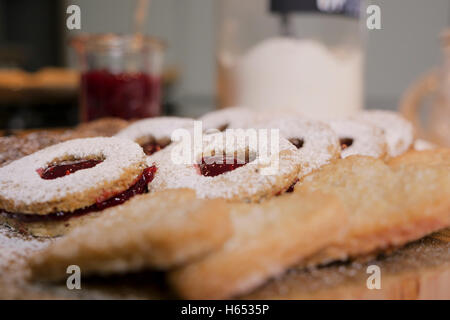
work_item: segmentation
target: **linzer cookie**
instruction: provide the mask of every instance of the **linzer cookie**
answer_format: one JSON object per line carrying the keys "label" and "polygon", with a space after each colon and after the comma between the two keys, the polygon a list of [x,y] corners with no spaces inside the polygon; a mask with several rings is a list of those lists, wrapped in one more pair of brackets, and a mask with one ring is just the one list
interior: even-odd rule
{"label": "linzer cookie", "polygon": [[329,126],[321,122],[313,120],[307,120],[299,117],[292,116],[290,117],[279,117],[269,121],[263,122],[257,126],[279,130],[281,136],[287,139],[296,147],[301,167],[299,174],[299,179],[326,164],[340,156],[340,150],[338,137]]}
{"label": "linzer cookie", "polygon": [[72,140],[49,147],[15,161],[6,166],[0,168],[0,197],[1,221],[22,231],[29,232],[35,235],[50,236],[63,234],[65,230],[79,223],[105,208],[122,203],[137,194],[147,192],[147,185],[153,178],[156,168],[147,166],[146,157],[139,145],[129,140],[117,138],[89,138]]}
{"label": "linzer cookie", "polygon": [[105,210],[101,218],[79,227],[53,242],[50,247],[33,258],[33,274],[36,279],[57,279],[67,277],[66,271],[67,265],[78,265],[85,274],[105,274],[129,272],[145,268],[158,269],[167,269],[200,257],[213,250],[218,250],[221,246],[232,234],[232,227],[228,207],[223,199],[205,200],[197,199],[193,191],[180,189],[142,195],[138,195],[123,205]]}
{"label": "linzer cookie", "polygon": [[227,130],[227,132],[205,135],[200,143],[200,150],[196,149],[196,144],[187,139],[166,148],[152,157],[158,168],[158,172],[149,189],[157,191],[168,189],[187,188],[195,190],[199,198],[222,198],[238,200],[256,201],[260,199],[278,194],[286,190],[296,181],[300,166],[299,156],[296,147],[287,140],[278,136],[273,137],[266,130],[265,135],[255,130],[248,136],[244,130]]}
{"label": "linzer cookie", "polygon": [[246,108],[238,107],[233,107],[215,111],[206,114],[198,119],[202,122],[203,130],[207,131],[212,129],[220,131],[224,131],[227,129],[234,129],[247,128],[251,127],[255,122],[258,115]]}
{"label": "linzer cookie", "polygon": [[407,151],[412,146],[414,139],[414,132],[412,124],[397,113],[390,111],[375,110],[373,111],[364,111],[355,116],[355,120],[369,123],[380,128],[383,132],[386,139],[388,156],[393,157],[397,156]]}
{"label": "linzer cookie", "polygon": [[194,123],[194,119],[173,117],[160,117],[158,118],[153,118],[141,120],[134,123],[125,129],[119,132],[116,136],[122,138],[126,138],[132,140],[141,145],[147,155],[151,155],[159,151],[167,146],[171,143],[171,134],[177,129],[184,128],[192,130]]}
{"label": "linzer cookie", "polygon": [[383,131],[379,128],[368,123],[363,122],[350,119],[341,119],[329,121],[327,123],[338,136],[341,147],[341,157],[345,158],[351,155],[360,155],[369,156],[377,158],[381,158],[385,156],[387,150],[386,140]]}

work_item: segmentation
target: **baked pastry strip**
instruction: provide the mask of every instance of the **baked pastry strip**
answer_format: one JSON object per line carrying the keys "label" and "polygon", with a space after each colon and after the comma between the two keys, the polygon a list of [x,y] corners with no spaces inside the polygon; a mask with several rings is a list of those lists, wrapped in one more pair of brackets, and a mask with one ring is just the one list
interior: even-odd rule
{"label": "baked pastry strip", "polygon": [[345,212],[337,199],[316,193],[309,194],[286,194],[271,199],[259,204],[251,204],[235,203],[231,205],[231,215],[234,228],[234,234],[219,250],[215,251],[201,259],[168,274],[169,281],[181,297],[191,299],[217,299],[228,298],[245,293],[257,287],[270,278],[283,273],[286,269],[340,237],[347,223]]}
{"label": "baked pastry strip", "polygon": [[163,193],[155,193],[135,196],[124,204],[103,211],[101,217],[73,230],[63,237],[56,240],[44,251],[33,257],[31,264],[33,277],[37,279],[58,279],[66,276],[66,268],[70,265],[79,265],[83,275],[121,273],[139,270],[145,268],[166,269],[200,256],[219,247],[231,235],[232,229],[227,204],[222,200],[204,200],[196,199],[195,192],[183,189],[178,190],[168,190]]}
{"label": "baked pastry strip", "polygon": [[355,256],[370,254],[380,250],[399,246],[422,237],[437,230],[450,226],[450,173],[448,161],[442,161],[440,165],[436,164],[440,161],[441,154],[428,152],[421,155],[414,153],[402,156],[404,165],[389,166],[380,160],[361,156],[352,156],[324,167],[319,171],[312,174],[296,186],[294,193],[300,194],[317,190],[340,198],[350,215],[349,229],[347,235],[307,260],[307,264],[314,265]]}

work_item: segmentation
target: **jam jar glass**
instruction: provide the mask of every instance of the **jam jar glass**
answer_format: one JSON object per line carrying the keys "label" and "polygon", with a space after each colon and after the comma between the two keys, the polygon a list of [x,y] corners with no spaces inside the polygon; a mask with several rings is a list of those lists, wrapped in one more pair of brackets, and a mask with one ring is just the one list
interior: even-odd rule
{"label": "jam jar glass", "polygon": [[80,97],[81,107],[81,120],[85,122],[104,117],[117,117],[125,119],[135,119],[158,116],[161,112],[162,82],[162,72],[165,49],[164,43],[158,39],[146,36],[138,35],[96,34],[92,35],[81,35],[72,39],[71,44],[78,55],[81,72]]}

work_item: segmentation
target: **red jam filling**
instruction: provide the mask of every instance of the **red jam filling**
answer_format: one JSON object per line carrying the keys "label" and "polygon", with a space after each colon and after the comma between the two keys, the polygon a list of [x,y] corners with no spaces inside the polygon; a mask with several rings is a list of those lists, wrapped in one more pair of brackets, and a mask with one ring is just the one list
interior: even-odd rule
{"label": "red jam filling", "polygon": [[38,169],[37,171],[43,180],[44,179],[48,180],[55,179],[61,177],[66,176],[80,170],[91,168],[102,162],[104,160],[80,160],[82,161],[70,162],[66,162],[51,166],[47,168],[43,169]]}
{"label": "red jam filling", "polygon": [[13,213],[8,212],[0,208],[0,214],[8,218],[12,218],[24,222],[34,222],[57,221],[63,221],[73,217],[81,216],[93,212],[101,211],[107,208],[121,204],[136,195],[148,192],[148,184],[152,181],[157,170],[157,169],[154,165],[143,170],[142,174],[138,177],[133,185],[128,189],[105,200],[101,200],[90,206],[70,212],[66,212],[62,211],[44,215],[33,214]]}
{"label": "red jam filling", "polygon": [[202,158],[202,162],[198,165],[199,173],[204,176],[213,177],[236,169],[243,166],[249,162],[247,158],[244,163],[238,163],[238,159],[229,157],[223,156],[214,156],[206,157]]}
{"label": "red jam filling", "polygon": [[341,149],[344,150],[349,147],[353,144],[353,139],[351,138],[341,138],[340,141]]}

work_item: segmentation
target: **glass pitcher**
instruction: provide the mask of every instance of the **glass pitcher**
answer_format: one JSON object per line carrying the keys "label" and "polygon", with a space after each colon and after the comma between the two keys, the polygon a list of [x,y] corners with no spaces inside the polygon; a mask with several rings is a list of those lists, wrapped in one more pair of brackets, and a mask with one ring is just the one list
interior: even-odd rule
{"label": "glass pitcher", "polygon": [[81,121],[89,121],[103,117],[119,117],[125,119],[132,119],[158,116],[161,111],[162,79],[161,78],[165,45],[161,41],[151,37],[131,35],[100,34],[96,35],[82,35],[72,39],[71,44],[78,54],[81,73],[80,97],[81,107]]}
{"label": "glass pitcher", "polygon": [[450,146],[450,28],[442,34],[441,38],[442,42],[443,60],[442,68],[432,70],[421,78],[408,89],[401,102],[400,108],[402,112],[414,125],[419,137],[430,141],[442,146]]}

